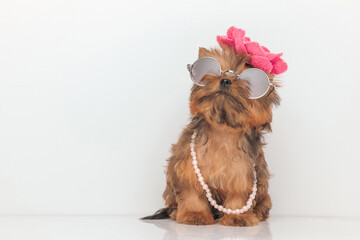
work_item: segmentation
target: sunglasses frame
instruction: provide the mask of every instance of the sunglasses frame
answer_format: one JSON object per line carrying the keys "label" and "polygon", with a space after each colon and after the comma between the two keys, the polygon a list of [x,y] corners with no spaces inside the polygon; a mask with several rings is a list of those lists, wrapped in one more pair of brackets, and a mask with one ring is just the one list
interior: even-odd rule
{"label": "sunglasses frame", "polygon": [[215,58],[209,57],[198,58],[193,64],[187,64],[187,68],[190,74],[190,76],[192,80],[194,83],[195,84],[202,87],[207,85],[203,84],[197,83],[194,78],[192,71],[193,67],[199,60],[204,59],[210,59],[216,62],[219,67],[220,68],[216,71],[220,73],[216,74],[219,76],[222,76],[220,75],[227,72],[231,73],[236,76],[236,79],[246,81],[246,80],[241,79],[240,76],[247,71],[254,71],[254,70],[258,71],[262,73],[266,76],[268,82],[268,86],[265,92],[261,95],[257,97],[247,97],[250,99],[258,99],[262,97],[268,93],[270,88],[270,86],[277,87],[272,83],[271,83],[269,78],[267,74],[263,71],[261,69],[255,68],[250,68],[243,71],[238,75],[232,70],[222,70],[220,64]]}

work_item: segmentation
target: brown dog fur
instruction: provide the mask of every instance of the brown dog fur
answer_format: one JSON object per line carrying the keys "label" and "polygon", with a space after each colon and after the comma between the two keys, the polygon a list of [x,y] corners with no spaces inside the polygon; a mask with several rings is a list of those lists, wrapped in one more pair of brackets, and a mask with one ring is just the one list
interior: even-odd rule
{"label": "brown dog fur", "polygon": [[[266,95],[259,99],[253,100],[247,98],[248,90],[245,81],[234,80],[234,76],[225,76],[233,82],[228,89],[220,89],[219,82],[224,76],[210,76],[206,75],[202,81],[207,81],[207,85],[203,87],[194,85],[190,97],[190,110],[192,114],[191,122],[183,131],[177,143],[172,146],[172,155],[168,160],[167,173],[167,185],[163,195],[167,207],[160,210],[154,215],[143,219],[162,218],[168,216],[180,223],[187,224],[201,225],[218,223],[223,225],[238,226],[248,226],[255,225],[268,218],[272,204],[268,192],[268,186],[269,174],[263,151],[263,134],[271,131],[272,105],[278,105],[280,101],[279,97],[273,87]],[[246,213],[235,215],[222,214],[210,205],[193,169],[190,148],[191,137],[195,129],[198,134],[195,140],[199,168],[217,203],[232,209],[241,208],[246,202],[251,192],[254,179],[252,172],[254,163],[257,176],[257,194],[252,206]],[[222,44],[221,49],[199,49],[199,57],[213,57],[219,62],[223,70],[231,69],[238,74],[251,66],[246,62],[252,57],[238,54],[232,49]],[[270,81],[273,82],[273,75],[269,74]]]}

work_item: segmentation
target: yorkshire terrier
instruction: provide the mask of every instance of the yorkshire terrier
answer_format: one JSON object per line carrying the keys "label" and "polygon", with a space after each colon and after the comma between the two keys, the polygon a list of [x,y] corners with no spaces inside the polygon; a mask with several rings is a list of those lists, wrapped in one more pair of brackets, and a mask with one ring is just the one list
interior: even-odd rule
{"label": "yorkshire terrier", "polygon": [[211,49],[199,48],[198,61],[188,66],[194,85],[191,90],[190,101],[191,121],[183,131],[177,143],[172,146],[172,156],[168,159],[166,188],[163,194],[166,207],[143,219],[160,219],[170,217],[179,223],[197,225],[205,225],[217,223],[229,226],[252,226],[267,219],[272,205],[268,190],[269,173],[263,150],[264,143],[263,134],[271,131],[272,107],[279,105],[280,101],[276,88],[280,86],[275,76],[287,70],[287,64],[280,58],[281,54],[270,53],[268,49],[250,40],[242,29],[231,27],[228,31],[226,36],[217,36],[220,47]]}

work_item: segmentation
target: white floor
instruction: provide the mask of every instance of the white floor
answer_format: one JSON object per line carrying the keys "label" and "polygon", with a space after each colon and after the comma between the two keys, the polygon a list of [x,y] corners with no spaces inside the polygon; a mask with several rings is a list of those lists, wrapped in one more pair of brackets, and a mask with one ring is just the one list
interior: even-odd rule
{"label": "white floor", "polygon": [[68,240],[77,239],[87,239],[85,240],[98,239],[102,240],[113,239],[119,240],[126,239],[204,239],[208,240],[215,239],[231,240],[256,239],[271,239],[276,240],[280,239],[289,240],[298,239],[305,240],[318,239],[335,240],[360,239],[360,218],[305,217],[272,217],[266,222],[254,227],[226,227],[217,225],[207,226],[191,226],[178,224],[171,220],[140,221],[137,216],[29,216],[0,216],[0,240],[7,240],[29,239],[43,240],[64,239]]}

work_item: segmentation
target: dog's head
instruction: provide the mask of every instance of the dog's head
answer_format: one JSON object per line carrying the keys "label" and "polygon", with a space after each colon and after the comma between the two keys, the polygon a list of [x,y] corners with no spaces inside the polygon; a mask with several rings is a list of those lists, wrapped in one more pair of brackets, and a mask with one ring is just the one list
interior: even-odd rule
{"label": "dog's head", "polygon": [[[223,72],[219,75],[205,75],[200,82],[205,86],[199,86],[194,84],[190,98],[190,109],[192,114],[199,117],[203,117],[207,122],[215,127],[230,128],[234,129],[258,127],[269,127],[272,119],[272,105],[279,105],[280,99],[276,91],[275,86],[279,86],[279,83],[274,81],[274,74],[267,74],[271,83],[274,83],[265,94],[265,95],[257,99],[249,99],[249,91],[248,82],[237,78],[236,75],[228,72]],[[249,63],[251,56],[237,53],[233,48],[223,45],[221,49],[212,49],[208,50],[204,48],[199,48],[199,58],[208,57],[216,59],[220,65],[222,70],[231,70],[238,75],[247,69],[252,67]]]}

